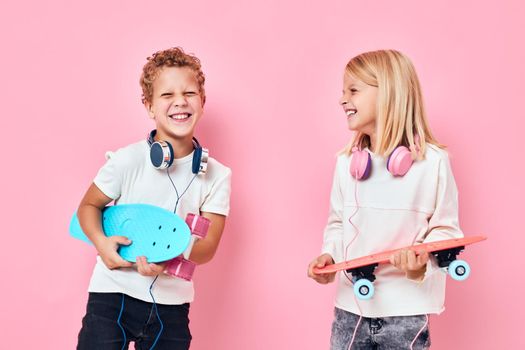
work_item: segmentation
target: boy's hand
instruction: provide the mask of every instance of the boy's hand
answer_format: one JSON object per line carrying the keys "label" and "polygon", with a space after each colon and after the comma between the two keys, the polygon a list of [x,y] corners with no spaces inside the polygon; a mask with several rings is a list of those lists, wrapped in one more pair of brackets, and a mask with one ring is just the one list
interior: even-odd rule
{"label": "boy's hand", "polygon": [[426,271],[426,265],[429,259],[429,253],[425,251],[419,252],[416,255],[416,252],[412,250],[403,250],[393,254],[390,258],[390,263],[399,269],[405,272],[407,277],[412,280],[418,281],[422,280]]}
{"label": "boy's hand", "polygon": [[140,274],[144,276],[156,276],[162,273],[165,269],[168,262],[163,262],[159,264],[149,263],[147,261],[146,257],[142,256],[140,256],[136,258],[137,269]]}
{"label": "boy's hand", "polygon": [[317,274],[313,272],[314,267],[321,268],[325,266],[334,264],[332,256],[328,254],[323,254],[315,259],[309,264],[308,269],[308,277],[312,278],[317,282],[321,284],[325,284],[333,282],[335,278],[336,273],[324,274]]}
{"label": "boy's hand", "polygon": [[125,237],[121,236],[117,236],[107,237],[104,236],[94,244],[102,260],[106,266],[110,269],[114,269],[122,267],[132,267],[133,264],[123,259],[117,252],[119,245],[127,245],[131,244],[131,241]]}

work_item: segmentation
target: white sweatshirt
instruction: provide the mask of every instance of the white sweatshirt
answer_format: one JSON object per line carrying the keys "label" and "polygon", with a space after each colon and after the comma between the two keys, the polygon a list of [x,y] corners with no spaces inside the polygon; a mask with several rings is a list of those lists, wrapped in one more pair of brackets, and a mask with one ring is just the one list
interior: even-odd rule
{"label": "white sweatshirt", "polygon": [[[357,181],[350,175],[349,169],[351,157],[346,154],[340,155],[337,160],[330,200],[330,209],[328,223],[325,229],[322,253],[329,253],[336,263],[367,255],[410,245],[414,240],[416,243],[463,237],[458,222],[458,199],[457,189],[446,152],[433,145],[428,145],[424,160],[415,162],[404,177],[393,177],[386,168],[386,158],[371,153],[372,163],[371,175],[367,180]],[[338,274],[338,288],[335,304],[338,308],[367,317],[381,317],[441,313],[444,308],[446,274],[438,267],[433,257],[428,264],[424,280],[421,284],[407,279],[404,273],[389,264],[380,264],[375,270],[375,294],[371,300],[356,300],[353,293],[353,285],[343,273]],[[350,222],[350,217],[355,212]]]}

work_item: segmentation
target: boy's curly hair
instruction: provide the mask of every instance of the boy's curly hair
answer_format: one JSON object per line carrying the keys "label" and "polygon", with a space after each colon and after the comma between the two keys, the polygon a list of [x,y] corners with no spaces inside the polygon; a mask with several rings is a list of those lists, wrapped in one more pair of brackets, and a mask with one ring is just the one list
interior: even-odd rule
{"label": "boy's curly hair", "polygon": [[205,77],[202,71],[200,60],[194,55],[185,53],[181,47],[175,47],[164,50],[155,52],[152,56],[147,58],[148,62],[144,65],[140,80],[140,84],[142,89],[142,103],[151,102],[153,95],[153,83],[162,69],[165,67],[188,67],[194,71],[199,85],[199,92],[201,95],[203,105],[205,101],[205,92],[204,87]]}

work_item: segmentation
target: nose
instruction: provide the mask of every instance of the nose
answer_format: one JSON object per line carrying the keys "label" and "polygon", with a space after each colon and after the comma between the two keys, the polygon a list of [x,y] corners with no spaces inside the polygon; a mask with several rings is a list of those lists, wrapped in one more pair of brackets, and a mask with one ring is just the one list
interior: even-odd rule
{"label": "nose", "polygon": [[348,102],[346,97],[344,93],[339,100],[339,104],[344,107]]}
{"label": "nose", "polygon": [[186,106],[187,104],[186,96],[182,95],[176,95],[173,104],[176,106]]}

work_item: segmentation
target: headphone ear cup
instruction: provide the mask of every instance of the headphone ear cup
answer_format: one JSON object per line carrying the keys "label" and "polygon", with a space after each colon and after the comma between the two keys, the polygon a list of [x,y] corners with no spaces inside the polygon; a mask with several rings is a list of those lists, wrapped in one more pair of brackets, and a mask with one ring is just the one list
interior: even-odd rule
{"label": "headphone ear cup", "polygon": [[192,173],[194,174],[198,174],[201,166],[202,152],[202,148],[200,147],[196,147],[194,150],[192,162]]}
{"label": "headphone ear cup", "polygon": [[398,146],[390,155],[387,161],[387,168],[390,173],[394,176],[403,176],[407,173],[411,166],[413,162],[412,155],[410,151],[407,147],[403,146]]}
{"label": "headphone ear cup", "polygon": [[157,169],[164,169],[168,168],[172,165],[174,158],[173,148],[169,142],[165,141],[161,141],[159,142],[153,142],[150,146],[150,159],[153,166]]}
{"label": "headphone ear cup", "polygon": [[357,150],[352,153],[352,157],[350,167],[350,172],[353,177],[358,180],[363,180],[369,177],[371,170],[371,158],[370,154],[366,151],[361,150]]}

